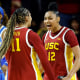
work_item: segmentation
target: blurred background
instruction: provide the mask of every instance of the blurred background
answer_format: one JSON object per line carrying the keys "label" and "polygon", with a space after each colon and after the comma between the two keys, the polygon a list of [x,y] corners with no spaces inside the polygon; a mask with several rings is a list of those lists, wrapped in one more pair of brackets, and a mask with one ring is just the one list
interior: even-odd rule
{"label": "blurred background", "polygon": [[4,10],[5,8],[5,10],[9,18],[13,12],[18,8],[20,7],[24,7],[30,10],[30,11],[32,15],[32,20],[33,18],[31,29],[32,27],[33,31],[37,32],[39,30],[40,26],[40,25],[42,22],[44,18],[44,14],[48,9],[49,6],[52,10],[56,10],[60,12],[59,13],[61,18],[60,24],[63,26],[69,27],[70,25],[69,26],[69,21],[73,18],[78,17],[76,18],[80,18],[80,1],[78,0],[0,0],[0,5]]}

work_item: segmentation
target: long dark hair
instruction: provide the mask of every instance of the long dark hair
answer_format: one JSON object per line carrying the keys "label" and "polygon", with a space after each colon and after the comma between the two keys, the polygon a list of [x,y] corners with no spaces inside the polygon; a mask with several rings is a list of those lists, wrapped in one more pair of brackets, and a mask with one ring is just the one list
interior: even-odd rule
{"label": "long dark hair", "polygon": [[30,13],[29,10],[28,10],[25,8],[20,8],[16,10],[13,14],[9,20],[7,25],[7,29],[5,37],[2,44],[0,48],[0,57],[5,54],[10,45],[11,41],[11,40],[13,37],[14,27],[15,29],[16,24],[23,24],[27,21],[25,21],[25,16],[29,16]]}
{"label": "long dark hair", "polygon": [[2,25],[6,26],[8,21],[8,17],[4,9],[3,8],[4,13],[3,22],[2,20]]}
{"label": "long dark hair", "polygon": [[0,13],[2,16],[2,17],[0,24],[0,28],[3,24],[5,27],[8,21],[8,17],[5,11],[1,6],[0,9]]}

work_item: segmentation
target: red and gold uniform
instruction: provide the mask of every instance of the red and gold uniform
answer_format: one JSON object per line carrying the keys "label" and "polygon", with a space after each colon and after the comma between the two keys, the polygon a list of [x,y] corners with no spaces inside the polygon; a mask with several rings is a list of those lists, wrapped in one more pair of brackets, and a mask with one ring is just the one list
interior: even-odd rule
{"label": "red and gold uniform", "polygon": [[[58,77],[59,76],[66,76],[69,72],[71,69],[73,65],[73,54],[71,48],[72,47],[76,46],[77,44],[78,46],[78,42],[76,37],[73,31],[68,28],[64,27],[62,27],[58,32],[54,33],[54,34],[49,31],[43,36],[43,43],[45,44],[45,48],[47,52],[49,62],[50,62],[53,69],[54,75],[55,73],[55,80],[59,80]],[[74,76],[70,79],[73,80],[77,80],[76,75],[75,73]],[[44,80],[48,80],[46,74],[44,76]]]}
{"label": "red and gold uniform", "polygon": [[8,50],[6,54],[6,58],[8,62],[8,80],[42,80],[41,74],[38,68],[36,57],[36,53],[34,51],[34,47],[35,49],[35,50],[37,53],[42,63],[45,70],[49,76],[50,80],[52,76],[52,75],[49,70],[53,71],[50,69],[46,69],[49,68],[49,64],[47,64],[48,61],[46,57],[47,57],[46,52],[42,43],[39,36],[34,32],[31,30],[27,28],[23,27],[16,27],[12,41],[9,49]]}

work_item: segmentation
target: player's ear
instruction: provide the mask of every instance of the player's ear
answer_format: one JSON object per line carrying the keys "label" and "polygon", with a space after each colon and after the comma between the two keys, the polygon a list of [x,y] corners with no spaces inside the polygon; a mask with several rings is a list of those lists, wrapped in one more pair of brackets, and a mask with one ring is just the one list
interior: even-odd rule
{"label": "player's ear", "polygon": [[57,16],[57,22],[60,22],[60,18],[61,17]]}
{"label": "player's ear", "polygon": [[25,20],[28,21],[29,20],[29,16],[26,16]]}

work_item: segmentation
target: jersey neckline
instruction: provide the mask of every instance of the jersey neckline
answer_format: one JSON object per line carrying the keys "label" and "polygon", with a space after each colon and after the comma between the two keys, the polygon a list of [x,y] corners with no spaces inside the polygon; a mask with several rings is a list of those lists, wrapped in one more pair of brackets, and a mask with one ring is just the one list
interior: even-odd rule
{"label": "jersey neckline", "polygon": [[51,30],[49,33],[50,38],[53,39],[57,37],[62,33],[65,28],[64,26],[59,33],[53,37],[51,34]]}

